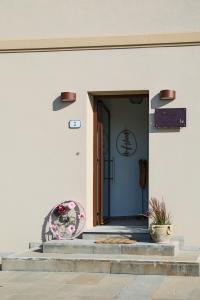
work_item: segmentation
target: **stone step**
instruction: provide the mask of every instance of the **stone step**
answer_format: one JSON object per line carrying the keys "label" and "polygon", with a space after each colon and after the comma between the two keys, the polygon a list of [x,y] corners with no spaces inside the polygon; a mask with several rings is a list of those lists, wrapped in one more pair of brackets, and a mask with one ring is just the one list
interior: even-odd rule
{"label": "stone step", "polygon": [[151,256],[116,254],[69,254],[47,253],[41,253],[35,249],[35,251],[28,251],[24,253],[11,255],[7,257],[2,258],[2,271],[36,271],[43,272],[41,271],[50,272],[83,272],[100,273],[123,274],[146,275],[163,275],[186,276],[200,276],[200,266],[199,253],[193,253],[181,251],[177,256]]}
{"label": "stone step", "polygon": [[145,242],[150,242],[151,240],[148,228],[147,228],[143,226],[112,226],[104,225],[102,226],[97,226],[90,229],[85,230],[82,234],[82,239],[92,240],[109,238],[120,237],[124,237],[134,239],[138,241]]}
{"label": "stone step", "polygon": [[[86,230],[82,233],[81,238],[87,240],[96,240],[110,238],[117,238],[115,237],[123,238],[121,237],[133,239],[139,242],[148,242],[146,243],[152,242],[149,232],[149,229],[143,226],[114,226],[105,225],[101,226],[97,226]],[[179,241],[180,246],[181,250],[184,246],[184,240],[183,236],[172,236],[171,241]]]}
{"label": "stone step", "polygon": [[173,256],[177,254],[179,250],[179,241],[173,241],[169,243],[165,244],[138,242],[131,244],[101,244],[97,243],[93,240],[85,240],[78,239],[74,240],[54,240],[43,243],[43,253],[54,253],[77,254],[82,254],[80,253],[89,254],[116,254],[139,255],[147,255],[168,256]]}

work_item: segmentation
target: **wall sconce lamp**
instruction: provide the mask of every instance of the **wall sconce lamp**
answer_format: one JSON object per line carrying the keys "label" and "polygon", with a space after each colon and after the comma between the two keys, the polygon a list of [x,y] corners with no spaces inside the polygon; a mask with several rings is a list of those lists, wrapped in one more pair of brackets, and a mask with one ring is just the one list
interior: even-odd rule
{"label": "wall sconce lamp", "polygon": [[161,90],[160,93],[160,99],[163,100],[174,100],[176,97],[176,91],[174,90]]}
{"label": "wall sconce lamp", "polygon": [[76,100],[76,93],[70,92],[61,92],[61,101],[64,102],[75,102]]}

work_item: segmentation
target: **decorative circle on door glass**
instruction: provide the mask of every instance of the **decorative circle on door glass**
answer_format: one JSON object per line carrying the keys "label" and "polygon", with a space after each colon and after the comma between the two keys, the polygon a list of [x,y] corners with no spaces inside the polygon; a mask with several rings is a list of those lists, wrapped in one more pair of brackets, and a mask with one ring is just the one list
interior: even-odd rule
{"label": "decorative circle on door glass", "polygon": [[69,200],[61,203],[55,206],[50,213],[49,222],[49,227],[54,239],[60,240],[67,239],[73,239],[77,237],[82,233],[85,223],[86,217],[84,209],[81,204],[76,201]]}
{"label": "decorative circle on door glass", "polygon": [[120,132],[117,138],[116,143],[116,147],[119,154],[123,156],[129,156],[134,155],[137,149],[137,143],[135,135],[132,131],[128,129],[124,129],[124,130]]}

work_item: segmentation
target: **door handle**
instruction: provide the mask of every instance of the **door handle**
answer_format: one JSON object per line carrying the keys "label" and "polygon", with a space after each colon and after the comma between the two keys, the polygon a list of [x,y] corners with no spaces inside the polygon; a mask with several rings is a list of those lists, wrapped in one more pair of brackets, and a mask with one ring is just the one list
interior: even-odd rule
{"label": "door handle", "polygon": [[112,183],[114,183],[115,177],[115,160],[116,159],[112,158],[111,163],[112,167],[111,168],[111,174],[110,178],[112,181]]}

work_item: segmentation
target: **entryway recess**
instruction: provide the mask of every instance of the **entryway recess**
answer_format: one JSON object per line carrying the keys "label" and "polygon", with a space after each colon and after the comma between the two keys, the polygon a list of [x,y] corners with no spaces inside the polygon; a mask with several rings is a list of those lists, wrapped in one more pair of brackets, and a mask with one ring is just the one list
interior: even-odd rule
{"label": "entryway recess", "polygon": [[146,90],[142,91],[109,92],[90,92],[93,103],[93,123],[94,129],[93,152],[94,156],[93,167],[93,226],[107,224],[111,225],[144,226],[148,225],[147,218],[143,217],[148,208],[148,172],[149,150],[149,92]]}

